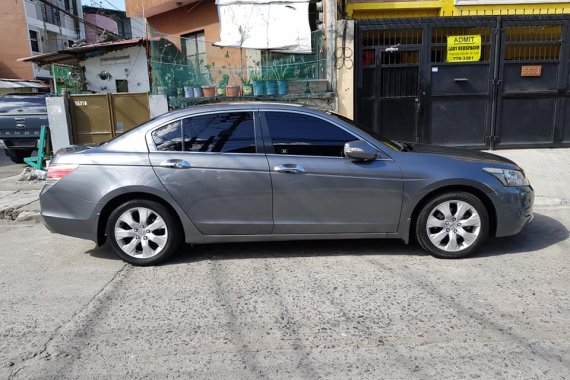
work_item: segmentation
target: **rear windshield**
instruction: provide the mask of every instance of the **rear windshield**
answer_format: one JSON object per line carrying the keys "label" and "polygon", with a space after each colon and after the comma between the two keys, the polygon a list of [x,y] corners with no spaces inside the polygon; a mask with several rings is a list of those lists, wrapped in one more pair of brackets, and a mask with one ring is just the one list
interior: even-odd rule
{"label": "rear windshield", "polygon": [[0,114],[7,113],[47,113],[46,102],[46,98],[43,96],[0,96]]}

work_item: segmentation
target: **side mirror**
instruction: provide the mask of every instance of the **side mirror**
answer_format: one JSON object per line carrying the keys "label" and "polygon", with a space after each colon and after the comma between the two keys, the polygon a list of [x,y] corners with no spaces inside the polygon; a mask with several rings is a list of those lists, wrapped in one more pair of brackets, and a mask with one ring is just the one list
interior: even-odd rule
{"label": "side mirror", "polygon": [[379,156],[379,152],[369,144],[367,142],[360,140],[348,142],[344,144],[344,155],[348,158],[358,161],[366,161],[375,160]]}

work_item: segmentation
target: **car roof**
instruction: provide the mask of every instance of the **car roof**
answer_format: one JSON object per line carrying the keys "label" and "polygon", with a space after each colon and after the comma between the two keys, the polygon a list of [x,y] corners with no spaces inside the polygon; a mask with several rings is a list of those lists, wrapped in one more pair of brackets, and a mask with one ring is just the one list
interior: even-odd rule
{"label": "car roof", "polygon": [[318,109],[298,104],[273,102],[247,101],[242,102],[224,102],[194,105],[189,107],[166,113],[156,117],[153,121],[160,122],[177,119],[177,118],[198,113],[207,112],[212,112],[230,110],[256,110],[260,109],[277,110],[302,110],[310,112],[320,112]]}

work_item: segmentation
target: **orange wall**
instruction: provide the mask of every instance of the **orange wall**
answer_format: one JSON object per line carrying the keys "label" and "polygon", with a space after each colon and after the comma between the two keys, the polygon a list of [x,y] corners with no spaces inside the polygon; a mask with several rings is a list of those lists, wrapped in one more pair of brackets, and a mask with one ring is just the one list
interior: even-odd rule
{"label": "orange wall", "polygon": [[[219,79],[218,69],[224,71],[224,67],[231,67],[235,68],[240,67],[240,49],[236,48],[222,48],[211,45],[220,40],[220,35],[218,15],[216,6],[213,0],[206,0],[200,3],[194,3],[151,17],[147,19],[149,26],[159,32],[164,34],[173,35],[169,38],[179,49],[181,45],[179,36],[203,30],[205,35],[206,45],[207,60],[209,64],[215,63],[215,67],[210,71],[216,81]],[[236,85],[241,83],[237,75],[230,75],[230,84]],[[244,48],[242,60],[244,65],[246,61],[245,49]]]}
{"label": "orange wall", "polygon": [[2,41],[2,48],[0,52],[0,78],[19,79],[34,79],[32,63],[17,62],[18,58],[26,57],[31,55],[31,48],[29,42],[29,38],[23,3],[26,0],[0,0],[0,36],[3,36]]}

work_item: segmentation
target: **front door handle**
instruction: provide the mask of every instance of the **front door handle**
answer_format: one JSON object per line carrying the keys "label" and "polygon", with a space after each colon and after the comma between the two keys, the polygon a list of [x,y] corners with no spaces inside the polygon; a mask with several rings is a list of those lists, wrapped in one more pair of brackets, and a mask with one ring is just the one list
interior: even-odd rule
{"label": "front door handle", "polygon": [[160,163],[160,166],[163,167],[177,169],[190,169],[191,165],[188,161],[184,160],[176,159],[170,159]]}
{"label": "front door handle", "polygon": [[282,164],[274,167],[274,172],[293,174],[304,174],[305,170],[302,166],[294,164]]}

